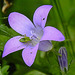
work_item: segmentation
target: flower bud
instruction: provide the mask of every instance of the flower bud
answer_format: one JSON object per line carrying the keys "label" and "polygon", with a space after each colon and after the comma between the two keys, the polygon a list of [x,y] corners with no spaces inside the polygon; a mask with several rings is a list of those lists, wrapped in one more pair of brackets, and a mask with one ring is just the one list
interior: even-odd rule
{"label": "flower bud", "polygon": [[59,52],[61,55],[62,56],[58,56],[59,66],[60,64],[60,68],[64,73],[66,69],[67,72],[68,68],[67,57],[67,52],[65,47],[61,47],[59,50]]}

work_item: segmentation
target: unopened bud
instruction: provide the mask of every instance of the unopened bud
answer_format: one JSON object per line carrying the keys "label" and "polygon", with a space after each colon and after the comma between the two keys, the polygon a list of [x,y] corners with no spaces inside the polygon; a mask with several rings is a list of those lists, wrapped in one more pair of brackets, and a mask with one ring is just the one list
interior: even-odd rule
{"label": "unopened bud", "polygon": [[66,72],[68,70],[68,66],[67,57],[67,52],[65,47],[61,47],[59,50],[59,52],[61,55],[62,56],[58,56],[58,57],[60,68],[64,73],[66,69]]}

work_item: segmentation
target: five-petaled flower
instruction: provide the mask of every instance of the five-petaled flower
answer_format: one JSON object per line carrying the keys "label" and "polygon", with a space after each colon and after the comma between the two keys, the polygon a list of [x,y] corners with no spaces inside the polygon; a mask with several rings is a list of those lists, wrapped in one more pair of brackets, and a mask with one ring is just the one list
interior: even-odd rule
{"label": "five-petaled flower", "polygon": [[[32,65],[34,61],[36,56],[37,50],[46,51],[51,50],[52,46],[51,40],[58,41],[64,41],[65,39],[63,35],[60,31],[53,27],[49,26],[44,27],[46,26],[45,25],[47,18],[49,12],[52,7],[51,5],[42,5],[44,6],[39,6],[41,7],[37,8],[34,14],[33,19],[34,24],[25,16],[17,12],[14,12],[10,13],[9,17],[8,18],[9,25],[17,32],[21,34],[23,36],[18,36],[14,37],[7,41],[7,43],[5,45],[2,57],[4,57],[13,52],[23,49],[22,54],[23,59],[26,64],[26,65],[30,66]],[[27,42],[26,40],[25,42],[26,39],[25,38],[31,39]]]}

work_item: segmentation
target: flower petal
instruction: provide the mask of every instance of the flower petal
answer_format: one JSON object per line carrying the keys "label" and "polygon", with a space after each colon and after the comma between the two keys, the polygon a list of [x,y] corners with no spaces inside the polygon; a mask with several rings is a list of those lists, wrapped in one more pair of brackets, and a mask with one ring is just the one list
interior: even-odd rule
{"label": "flower petal", "polygon": [[45,5],[41,6],[38,8],[36,10],[33,17],[33,21],[35,25],[39,25],[43,28],[44,28],[47,18],[49,12],[52,7],[51,5]]}
{"label": "flower petal", "polygon": [[23,59],[27,66],[28,64],[29,68],[34,62],[38,48],[38,44],[34,47],[29,47],[23,50],[22,55]]}
{"label": "flower petal", "polygon": [[39,46],[39,50],[44,51],[48,51],[52,49],[52,45],[51,41],[47,40],[42,40],[44,41],[40,41]]}
{"label": "flower petal", "polygon": [[17,51],[26,47],[25,44],[22,43],[18,40],[22,38],[21,36],[17,36],[15,37],[14,37],[7,41],[7,43],[5,45],[2,57],[4,57],[13,52]]}
{"label": "flower petal", "polygon": [[48,26],[44,28],[44,32],[43,36],[41,40],[49,40],[60,41],[64,41],[65,39],[64,35],[57,29],[53,27],[49,26]]}
{"label": "flower petal", "polygon": [[30,20],[25,16],[24,15],[17,12],[14,12],[10,13],[10,14],[8,18],[9,23],[12,28],[17,32],[23,35],[26,34],[26,36],[30,36],[30,30],[34,28],[34,26]]}

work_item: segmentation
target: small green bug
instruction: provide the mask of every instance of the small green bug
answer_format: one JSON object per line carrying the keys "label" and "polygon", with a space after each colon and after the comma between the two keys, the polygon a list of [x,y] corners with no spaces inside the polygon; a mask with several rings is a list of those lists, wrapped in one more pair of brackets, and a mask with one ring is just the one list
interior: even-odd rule
{"label": "small green bug", "polygon": [[28,43],[26,42],[31,41],[30,38],[25,35],[25,37],[20,39],[19,41],[25,43],[23,42]]}

